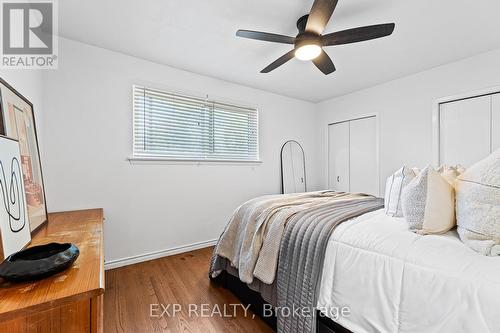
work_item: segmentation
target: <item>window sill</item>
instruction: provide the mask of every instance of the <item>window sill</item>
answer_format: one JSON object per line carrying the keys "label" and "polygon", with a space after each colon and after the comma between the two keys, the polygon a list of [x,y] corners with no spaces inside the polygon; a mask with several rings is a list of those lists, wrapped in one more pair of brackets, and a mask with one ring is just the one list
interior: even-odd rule
{"label": "window sill", "polygon": [[206,159],[208,160],[188,159],[162,158],[163,157],[128,157],[127,159],[131,164],[136,165],[150,165],[167,164],[176,165],[180,164],[189,165],[258,165],[262,164],[262,160],[214,160]]}

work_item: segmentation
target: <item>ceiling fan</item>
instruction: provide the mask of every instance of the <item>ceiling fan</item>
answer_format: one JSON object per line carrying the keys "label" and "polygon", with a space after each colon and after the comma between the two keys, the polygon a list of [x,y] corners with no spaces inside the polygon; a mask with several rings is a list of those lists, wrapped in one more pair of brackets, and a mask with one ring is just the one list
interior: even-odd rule
{"label": "ceiling fan", "polygon": [[330,74],[336,70],[332,61],[322,47],[354,43],[379,38],[391,35],[395,27],[395,23],[382,24],[362,27],[345,30],[323,35],[322,34],[336,7],[338,0],[315,0],[311,10],[309,14],[302,17],[297,21],[297,26],[299,33],[294,37],[277,34],[246,30],[238,30],[235,36],[264,41],[294,45],[294,49],[284,55],[262,70],[261,73],[268,73],[289,61],[294,57],[300,60],[307,61],[311,60],[316,66],[320,70],[326,75]]}

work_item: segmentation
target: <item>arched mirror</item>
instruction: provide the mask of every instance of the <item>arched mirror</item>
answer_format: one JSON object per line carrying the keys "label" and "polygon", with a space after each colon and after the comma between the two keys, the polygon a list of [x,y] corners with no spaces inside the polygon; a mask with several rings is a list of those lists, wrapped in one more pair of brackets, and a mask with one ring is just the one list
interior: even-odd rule
{"label": "arched mirror", "polygon": [[297,141],[291,140],[285,143],[282,147],[281,152],[282,190],[282,194],[293,193],[307,192],[305,169],[305,155],[302,146]]}

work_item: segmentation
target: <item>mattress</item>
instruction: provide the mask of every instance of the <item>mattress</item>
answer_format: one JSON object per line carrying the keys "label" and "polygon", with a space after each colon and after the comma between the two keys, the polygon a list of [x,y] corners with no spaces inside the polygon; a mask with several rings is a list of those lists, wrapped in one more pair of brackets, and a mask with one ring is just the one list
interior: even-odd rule
{"label": "mattress", "polygon": [[[398,332],[403,333],[418,332],[435,333],[482,332],[500,332],[500,257],[486,257],[475,252],[463,244],[455,231],[442,235],[420,236],[409,231],[404,219],[386,216],[382,209],[346,222],[338,226],[330,238],[325,257],[325,262],[320,283],[319,309],[328,309],[326,315],[343,326],[356,333],[371,332]],[[345,316],[337,315],[343,307]]]}

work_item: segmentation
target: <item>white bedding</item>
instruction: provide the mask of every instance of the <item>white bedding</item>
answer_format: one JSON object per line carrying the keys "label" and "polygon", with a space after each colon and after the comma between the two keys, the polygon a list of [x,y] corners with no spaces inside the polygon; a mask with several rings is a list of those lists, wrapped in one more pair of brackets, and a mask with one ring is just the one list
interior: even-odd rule
{"label": "white bedding", "polygon": [[375,332],[421,332],[430,333],[489,332],[493,333],[500,332],[500,257],[486,257],[475,252],[463,244],[455,231],[442,235],[420,236],[409,231],[404,219],[386,216],[382,209],[343,223],[337,227],[330,239],[326,254],[318,302],[319,308],[340,308],[346,306],[350,308],[350,317],[331,318],[354,333]]}

